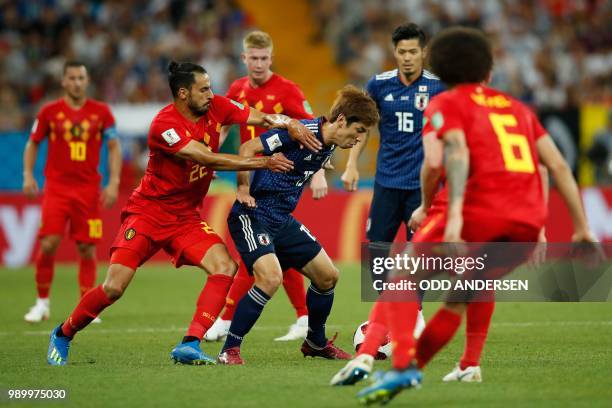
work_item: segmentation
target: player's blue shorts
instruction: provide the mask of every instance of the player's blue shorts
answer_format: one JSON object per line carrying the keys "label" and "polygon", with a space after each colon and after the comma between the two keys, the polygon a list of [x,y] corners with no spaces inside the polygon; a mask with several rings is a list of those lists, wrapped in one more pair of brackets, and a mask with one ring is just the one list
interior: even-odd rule
{"label": "player's blue shorts", "polygon": [[[402,223],[407,224],[413,211],[421,204],[421,196],[420,189],[408,190],[395,189],[384,187],[377,183],[374,184],[374,192],[366,228],[366,233],[367,239],[371,242],[393,242],[398,230]],[[411,240],[412,234],[406,224],[406,241]]]}
{"label": "player's blue shorts", "polygon": [[275,253],[283,270],[290,268],[299,270],[309,262],[321,251],[322,247],[310,231],[292,216],[288,217],[287,221],[279,226],[270,226],[251,215],[232,212],[228,218],[228,227],[233,240],[249,273],[252,274],[253,265],[258,258],[269,253]]}

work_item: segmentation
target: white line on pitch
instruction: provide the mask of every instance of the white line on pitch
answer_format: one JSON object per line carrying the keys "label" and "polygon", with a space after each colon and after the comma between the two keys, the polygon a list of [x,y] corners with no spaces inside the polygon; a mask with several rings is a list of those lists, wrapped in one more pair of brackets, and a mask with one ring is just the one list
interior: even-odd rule
{"label": "white line on pitch", "polygon": [[[605,326],[612,325],[612,321],[540,321],[538,322],[493,322],[491,326],[498,327],[520,327],[543,326]],[[139,333],[154,333],[181,332],[185,331],[187,327],[172,327],[159,328],[147,327],[120,328],[114,329],[94,328],[92,332],[104,334]],[[51,330],[25,330],[23,331],[0,331],[0,336],[29,335],[27,336],[49,335]],[[267,325],[263,326],[255,326],[252,330],[259,331],[279,331],[286,330],[288,326],[282,326]],[[327,325],[326,327],[330,329],[345,329],[352,327],[348,325]]]}

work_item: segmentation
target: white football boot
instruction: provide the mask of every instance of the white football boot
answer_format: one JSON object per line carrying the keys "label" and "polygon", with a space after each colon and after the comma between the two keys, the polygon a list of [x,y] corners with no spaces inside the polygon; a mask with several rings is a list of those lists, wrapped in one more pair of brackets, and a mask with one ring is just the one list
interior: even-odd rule
{"label": "white football boot", "polygon": [[426,323],[422,310],[419,310],[418,315],[413,334],[415,339],[418,339],[422,333],[426,326]]}
{"label": "white football boot", "polygon": [[330,385],[335,386],[339,386],[352,385],[369,376],[373,368],[374,361],[374,357],[367,354],[360,354],[351,360],[337,373],[333,377],[330,382]]}
{"label": "white football boot", "polygon": [[296,323],[291,325],[287,334],[283,336],[273,339],[276,341],[285,341],[302,340],[306,338],[308,330],[308,316],[304,315],[299,317],[296,322]]}
{"label": "white football boot", "polygon": [[205,334],[203,340],[210,342],[220,341],[225,339],[228,333],[231,324],[231,320],[225,320],[218,318]]}
{"label": "white football boot", "polygon": [[37,298],[35,305],[30,308],[27,314],[24,315],[24,321],[31,323],[38,323],[49,318],[50,314],[50,305],[48,297],[44,299],[40,298]]}
{"label": "white football boot", "polygon": [[458,363],[456,366],[450,373],[443,377],[443,382],[451,382],[455,381],[462,382],[482,382],[482,377],[481,370],[480,366],[469,366],[462,370]]}
{"label": "white football boot", "polygon": [[97,318],[93,319],[91,323],[98,324],[102,323],[102,321],[99,317],[95,317]]}

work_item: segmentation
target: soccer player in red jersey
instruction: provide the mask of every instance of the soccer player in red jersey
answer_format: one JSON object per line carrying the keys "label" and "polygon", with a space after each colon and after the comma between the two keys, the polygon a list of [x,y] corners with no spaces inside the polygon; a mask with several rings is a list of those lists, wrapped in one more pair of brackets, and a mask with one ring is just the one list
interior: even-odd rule
{"label": "soccer player in red jersey", "polygon": [[[86,66],[79,62],[66,62],[61,83],[64,90],[64,96],[44,105],[38,114],[24,152],[24,173],[23,192],[32,199],[40,192],[33,174],[39,143],[48,138],[48,149],[45,173],[46,178],[42,206],[42,220],[39,235],[40,248],[36,258],[36,271],[35,278],[38,297],[35,304],[24,317],[27,322],[36,323],[49,318],[50,310],[49,293],[54,273],[54,256],[59,246],[66,229],[66,224],[70,225],[70,237],[76,242],[80,260],[78,278],[81,296],[95,285],[96,277],[96,266],[95,247],[102,235],[102,222],[100,218],[100,204],[109,207],[115,203],[118,193],[121,164],[120,146],[115,129],[115,120],[107,104],[86,97],[89,80]],[[110,177],[107,185],[100,196],[100,176],[98,172],[99,156],[104,142],[108,144]]]}
{"label": "soccer player in red jersey", "polygon": [[[412,240],[417,243],[438,242],[494,242],[502,240],[512,242],[536,242],[547,217],[541,178],[537,171],[539,159],[548,168],[570,212],[574,228],[573,241],[595,242],[595,238],[589,229],[577,186],[568,166],[533,112],[520,102],[496,90],[483,85],[490,77],[493,61],[490,43],[481,31],[455,26],[436,35],[430,46],[430,64],[433,70],[450,89],[434,98],[426,110],[425,117],[433,130],[427,143],[434,143],[427,151],[430,169],[440,176],[443,169],[446,178],[445,187],[439,192],[441,201],[446,193],[448,202],[442,211],[430,211]],[[357,398],[367,403],[388,401],[403,389],[412,387],[422,382],[421,370],[431,359],[455,335],[466,308],[470,314],[468,303],[446,303],[432,318],[417,342],[406,333],[412,333],[418,308],[416,296],[410,301],[385,303],[386,320],[393,343],[393,369],[387,372],[376,382],[359,393]],[[489,311],[471,310],[475,315],[481,314],[487,318],[474,317],[473,322],[486,322],[485,333],[488,329]]]}
{"label": "soccer player in red jersey", "polygon": [[161,110],[151,124],[148,139],[150,157],[144,177],[127,202],[121,213],[122,225],[112,246],[110,265],[104,283],[86,294],[65,322],[56,327],[52,332],[47,357],[50,365],[66,365],[70,343],[76,333],[84,328],[101,312],[122,296],[139,266],[161,249],[170,254],[176,267],[186,264],[202,267],[209,276],[197,302],[195,313],[183,341],[172,350],[171,357],[177,362],[188,364],[214,364],[216,360],[201,351],[200,342],[207,329],[213,324],[224,304],[236,267],[221,239],[205,221],[201,220],[198,209],[209,187],[214,170],[242,170],[266,168],[275,171],[290,171],[294,165],[282,155],[249,158],[217,153],[220,129],[222,125],[246,123],[252,125],[287,128],[292,138],[313,151],[318,151],[322,145],[302,124],[283,115],[267,115],[220,96],[213,95],[209,76],[201,65],[172,62],[169,67],[168,80],[175,101]]}
{"label": "soccer player in red jersey", "polygon": [[[282,113],[297,119],[313,119],[313,113],[309,104],[300,88],[294,83],[275,73],[271,69],[273,53],[273,43],[271,37],[265,32],[253,31],[244,38],[242,59],[247,69],[247,76],[238,79],[231,84],[226,96],[265,113]],[[290,328],[287,334],[274,340],[283,341],[305,339],[308,328],[308,313],[306,305],[306,294],[303,275],[293,269],[288,269],[283,276],[283,286],[291,303],[296,311],[297,321]],[[228,295],[224,313],[206,333],[205,340],[217,341],[226,337],[238,303],[253,285],[254,279],[248,273],[241,262]],[[315,200],[324,197],[327,193],[327,183],[325,177],[325,170],[321,169],[313,175],[310,184]],[[259,136],[267,129],[250,125],[241,125],[240,130],[241,145]],[[226,138],[229,128],[222,128],[221,143]]]}

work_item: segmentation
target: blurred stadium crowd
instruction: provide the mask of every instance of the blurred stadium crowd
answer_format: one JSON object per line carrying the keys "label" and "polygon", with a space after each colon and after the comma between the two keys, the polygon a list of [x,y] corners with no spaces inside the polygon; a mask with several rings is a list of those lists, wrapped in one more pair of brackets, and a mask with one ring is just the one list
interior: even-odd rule
{"label": "blurred stadium crowd", "polygon": [[[223,94],[230,82],[245,73],[239,58],[242,36],[253,24],[249,15],[242,11],[235,0],[0,0],[0,104],[4,113],[0,118],[0,132],[28,129],[41,103],[60,94],[59,79],[63,63],[68,59],[80,59],[89,65],[92,79],[92,95],[111,104],[124,103],[165,102],[169,97],[164,71],[170,58],[198,61],[212,74],[214,90]],[[347,71],[350,81],[363,85],[372,74],[395,67],[389,40],[391,28],[409,20],[419,24],[431,35],[448,25],[461,24],[481,28],[489,34],[495,48],[496,64],[491,84],[529,103],[540,111],[571,109],[590,102],[612,104],[612,2],[608,0],[308,0],[318,32],[303,41],[326,42],[335,50],[336,62]],[[601,147],[594,157],[609,157],[612,150],[612,133],[604,128]]]}

